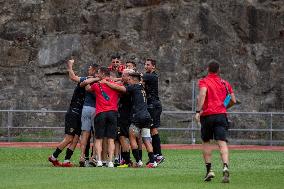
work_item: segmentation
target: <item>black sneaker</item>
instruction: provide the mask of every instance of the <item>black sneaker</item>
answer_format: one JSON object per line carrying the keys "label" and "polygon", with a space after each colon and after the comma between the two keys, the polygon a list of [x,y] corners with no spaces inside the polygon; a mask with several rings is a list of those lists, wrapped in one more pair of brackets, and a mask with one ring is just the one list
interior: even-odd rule
{"label": "black sneaker", "polygon": [[85,167],[85,158],[81,157],[80,158],[79,163],[79,167]]}
{"label": "black sneaker", "polygon": [[85,167],[85,161],[79,161],[79,167]]}
{"label": "black sneaker", "polygon": [[215,175],[213,171],[214,170],[210,170],[206,175],[204,178],[204,181],[211,181],[215,176]]}
{"label": "black sneaker", "polygon": [[222,183],[229,183],[230,182],[229,175],[229,171],[228,167],[224,167],[223,172],[223,176]]}
{"label": "black sneaker", "polygon": [[94,166],[92,167],[96,167],[96,162],[97,164],[96,159],[92,159],[89,161],[89,165]]}

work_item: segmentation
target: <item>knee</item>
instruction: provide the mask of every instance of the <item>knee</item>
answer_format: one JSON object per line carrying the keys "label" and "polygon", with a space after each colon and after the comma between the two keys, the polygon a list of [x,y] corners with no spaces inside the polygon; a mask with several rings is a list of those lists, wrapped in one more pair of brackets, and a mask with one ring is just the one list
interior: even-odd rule
{"label": "knee", "polygon": [[66,138],[65,136],[65,140],[68,144],[72,143],[74,137],[72,136],[67,136]]}

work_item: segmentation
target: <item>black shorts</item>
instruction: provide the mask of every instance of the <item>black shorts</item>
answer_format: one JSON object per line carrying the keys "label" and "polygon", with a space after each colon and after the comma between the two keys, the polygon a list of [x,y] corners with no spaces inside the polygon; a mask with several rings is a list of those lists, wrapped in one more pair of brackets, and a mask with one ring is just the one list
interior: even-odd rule
{"label": "black shorts", "polygon": [[131,122],[131,120],[129,118],[125,117],[121,117],[119,118],[118,119],[118,124],[119,132],[119,136],[124,136],[128,138],[129,136],[129,129]]}
{"label": "black shorts", "polygon": [[152,119],[148,111],[146,109],[146,111],[135,113],[137,114],[133,114],[133,117],[132,122],[136,127],[141,128],[150,128],[152,125]]}
{"label": "black shorts", "polygon": [[227,143],[227,139],[226,137],[228,129],[228,122],[226,114],[217,114],[215,115],[201,116],[200,120],[201,122],[201,137],[203,141],[204,142],[208,142],[213,139],[216,140],[226,141]]}
{"label": "black shorts", "polygon": [[65,134],[66,134],[74,136],[76,135],[80,136],[81,132],[81,115],[76,113],[71,112],[67,112],[65,116]]}
{"label": "black shorts", "polygon": [[157,103],[149,104],[148,103],[148,108],[147,108],[149,113],[150,113],[152,119],[152,123],[151,128],[156,128],[160,127],[160,118],[162,111],[162,106],[160,102],[155,102]]}
{"label": "black shorts", "polygon": [[95,136],[97,139],[101,139],[105,137],[108,138],[116,139],[117,133],[117,112],[115,111],[110,111],[106,112],[102,112],[95,116],[95,125],[94,123],[95,130]]}

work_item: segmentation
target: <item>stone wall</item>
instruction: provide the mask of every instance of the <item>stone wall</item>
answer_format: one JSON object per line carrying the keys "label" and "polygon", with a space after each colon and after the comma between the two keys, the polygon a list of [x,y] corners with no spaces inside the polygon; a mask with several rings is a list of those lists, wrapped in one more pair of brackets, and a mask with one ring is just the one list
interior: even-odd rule
{"label": "stone wall", "polygon": [[241,105],[233,108],[237,111],[284,111],[284,4],[283,0],[151,0],[4,0],[0,0],[0,109],[39,109],[66,110],[75,85],[67,78],[65,60],[72,55],[77,59],[75,69],[79,75],[84,75],[84,71],[89,63],[94,61],[102,65],[110,65],[110,56],[114,53],[120,53],[124,60],[133,59],[138,63],[138,67],[142,70],[144,58],[151,57],[157,59],[160,77],[160,94],[165,110],[191,110],[191,102],[192,82],[206,74],[206,62],[214,57],[222,63],[222,76],[233,84],[237,97],[242,101]]}

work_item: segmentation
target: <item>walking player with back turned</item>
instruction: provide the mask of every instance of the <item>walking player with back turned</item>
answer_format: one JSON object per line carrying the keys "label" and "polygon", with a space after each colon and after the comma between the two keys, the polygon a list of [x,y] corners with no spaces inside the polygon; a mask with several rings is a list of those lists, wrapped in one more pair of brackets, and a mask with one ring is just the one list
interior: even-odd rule
{"label": "walking player with back turned", "polygon": [[218,144],[220,151],[221,157],[223,164],[223,183],[229,183],[229,169],[228,165],[229,161],[229,155],[226,135],[228,127],[228,122],[226,112],[226,108],[224,104],[224,100],[226,99],[227,93],[230,93],[232,102],[236,104],[236,99],[231,86],[228,82],[222,79],[219,75],[220,70],[218,61],[213,60],[209,62],[208,69],[208,75],[204,78],[199,81],[199,93],[198,100],[197,109],[195,117],[196,121],[201,123],[201,136],[203,143],[203,156],[206,166],[207,172],[204,181],[212,181],[210,180],[216,176],[211,168],[211,163],[212,149],[210,146],[210,140],[216,140]]}

